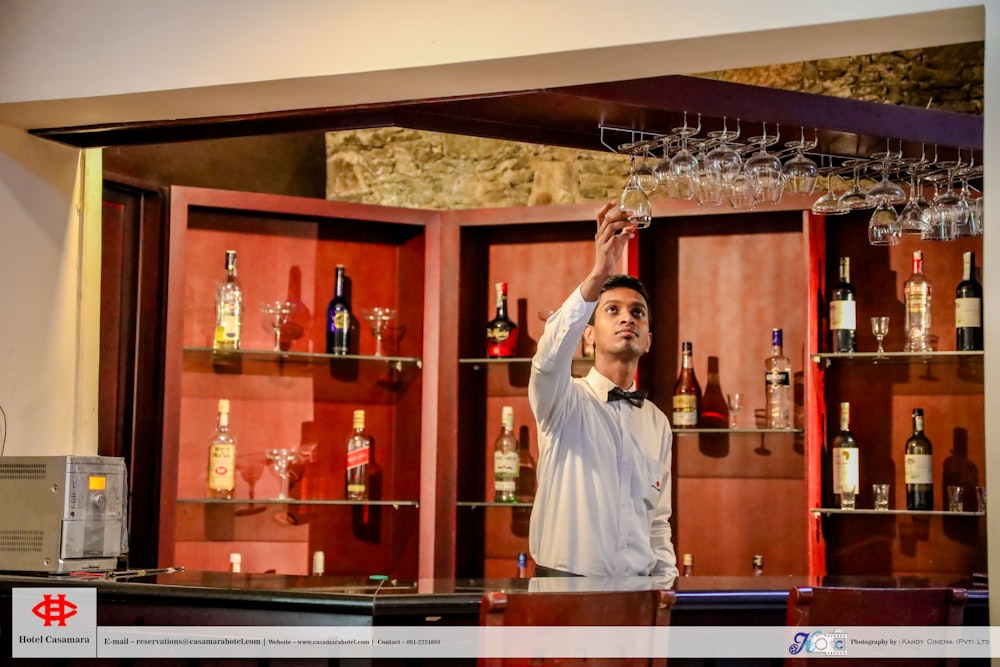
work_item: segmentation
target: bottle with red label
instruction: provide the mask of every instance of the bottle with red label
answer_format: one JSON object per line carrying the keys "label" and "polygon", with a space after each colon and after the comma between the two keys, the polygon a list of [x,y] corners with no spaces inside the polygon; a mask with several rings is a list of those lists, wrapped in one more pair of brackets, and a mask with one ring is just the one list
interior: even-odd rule
{"label": "bottle with red label", "polygon": [[487,356],[493,358],[508,358],[514,356],[517,340],[517,324],[509,318],[507,306],[507,282],[499,282],[495,284],[496,294],[496,317],[486,324]]}
{"label": "bottle with red label", "polygon": [[370,467],[372,463],[372,451],[375,440],[365,431],[365,410],[354,410],[353,415],[353,432],[347,443],[346,486],[346,497],[351,500],[369,500],[369,489]]}

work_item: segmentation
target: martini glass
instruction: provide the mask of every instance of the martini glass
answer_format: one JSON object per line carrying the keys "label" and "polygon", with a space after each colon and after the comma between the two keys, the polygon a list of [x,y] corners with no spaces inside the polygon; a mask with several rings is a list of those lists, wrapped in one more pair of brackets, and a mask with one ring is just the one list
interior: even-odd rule
{"label": "martini glass", "polygon": [[298,452],[297,448],[270,448],[266,450],[266,459],[271,467],[271,471],[277,475],[281,482],[281,490],[274,500],[285,500],[289,499],[289,480],[291,464],[297,460],[298,456]]}
{"label": "martini glass", "polygon": [[281,328],[287,322],[289,315],[295,310],[295,304],[285,301],[276,300],[262,303],[260,308],[262,313],[266,316],[274,335],[274,344],[273,351],[277,352],[281,350]]}
{"label": "martini glass", "polygon": [[376,348],[374,356],[383,356],[382,345],[383,337],[389,323],[396,317],[396,311],[388,307],[374,307],[362,310],[361,314],[366,318],[370,326],[371,332],[376,342]]}

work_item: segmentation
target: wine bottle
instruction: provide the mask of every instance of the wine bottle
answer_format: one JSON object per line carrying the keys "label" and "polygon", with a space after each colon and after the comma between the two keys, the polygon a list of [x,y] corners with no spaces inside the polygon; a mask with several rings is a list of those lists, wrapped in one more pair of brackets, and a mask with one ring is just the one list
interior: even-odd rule
{"label": "wine bottle", "polygon": [[852,353],[856,351],[856,310],[855,291],[850,281],[850,257],[841,257],[839,261],[839,278],[832,291],[829,307],[831,346],[831,351],[837,353]]}
{"label": "wine bottle", "polygon": [[213,350],[217,352],[231,352],[240,349],[241,339],[243,300],[242,291],[237,277],[236,260],[236,250],[227,250],[225,255],[226,281],[219,284],[216,290],[215,302],[216,308],[216,323],[213,344]]}
{"label": "wine bottle", "polygon": [[369,496],[369,467],[372,461],[372,451],[375,440],[365,431],[365,410],[353,410],[353,432],[347,443],[347,451],[346,474],[347,478],[346,495],[349,500],[367,500]]}
{"label": "wine bottle", "polygon": [[693,575],[693,555],[689,553],[685,553],[682,557],[682,576],[688,577]]}
{"label": "wine bottle", "polygon": [[833,479],[833,494],[839,498],[842,489],[852,489],[856,495],[859,490],[859,451],[856,440],[850,429],[850,404],[843,401],[840,405],[840,419],[839,432],[835,434],[832,440],[832,451],[833,463],[832,467]]}
{"label": "wine bottle", "polygon": [[496,316],[486,324],[487,353],[490,358],[508,358],[513,356],[516,348],[517,338],[517,325],[508,317],[507,300],[507,282],[499,282],[495,284],[496,296]]}
{"label": "wine bottle", "polygon": [[530,449],[530,443],[526,434],[527,428],[521,427],[522,437],[518,438],[519,448],[518,476],[516,482],[516,493],[518,502],[525,503],[533,503],[537,485],[537,470],[536,463]]}
{"label": "wine bottle", "polygon": [[513,432],[513,407],[503,405],[501,413],[501,431],[494,443],[494,502],[507,503],[514,503],[518,501],[517,490],[520,457],[518,452],[519,444]]}
{"label": "wine bottle", "polygon": [[343,355],[349,354],[350,346],[350,334],[352,323],[352,316],[350,304],[346,294],[344,266],[339,263],[336,267],[335,288],[334,295],[328,305],[327,314],[326,354]]}
{"label": "wine bottle", "polygon": [[923,262],[922,251],[916,249],[912,256],[912,274],[904,284],[905,318],[905,331],[906,341],[903,351],[914,352],[933,351],[929,338],[931,323],[931,284],[923,273]]}
{"label": "wine bottle", "polygon": [[766,428],[779,429],[792,428],[792,401],[791,364],[788,358],[783,355],[783,334],[782,329],[774,328],[772,332],[772,347],[771,354],[765,361]]}
{"label": "wine bottle", "polygon": [[219,399],[218,404],[218,413],[216,429],[210,440],[208,455],[207,497],[215,499],[232,499],[235,487],[235,474],[236,442],[229,430],[229,418],[230,404],[227,399]]}
{"label": "wine bottle", "polygon": [[905,449],[904,470],[906,493],[906,504],[908,510],[933,510],[933,485],[932,472],[933,468],[931,443],[924,433],[924,417],[922,408],[917,408],[912,411],[913,427],[913,433],[906,442]]}
{"label": "wine bottle", "polygon": [[698,426],[701,407],[702,392],[694,372],[692,360],[693,347],[691,342],[685,340],[682,344],[682,358],[681,369],[675,383],[673,395],[673,413],[672,426],[677,429],[694,428]]}
{"label": "wine bottle", "polygon": [[963,270],[962,279],[956,289],[955,312],[956,342],[956,349],[962,351],[983,350],[982,309],[982,287],[976,278],[975,253],[970,251],[963,254]]}

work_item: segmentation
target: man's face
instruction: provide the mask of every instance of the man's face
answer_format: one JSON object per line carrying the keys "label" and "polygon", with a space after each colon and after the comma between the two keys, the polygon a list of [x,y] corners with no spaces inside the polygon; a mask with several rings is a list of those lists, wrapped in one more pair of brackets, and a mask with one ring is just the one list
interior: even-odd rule
{"label": "man's face", "polygon": [[593,344],[596,352],[624,358],[637,358],[649,350],[651,343],[648,306],[641,294],[628,287],[618,287],[605,291],[600,297],[594,315],[594,323],[586,328],[585,333],[588,342]]}

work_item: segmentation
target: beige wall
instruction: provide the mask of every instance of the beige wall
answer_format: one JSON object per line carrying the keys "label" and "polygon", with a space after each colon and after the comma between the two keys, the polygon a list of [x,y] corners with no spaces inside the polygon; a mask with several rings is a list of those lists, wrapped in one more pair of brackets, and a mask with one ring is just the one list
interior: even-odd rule
{"label": "beige wall", "polygon": [[89,152],[99,160],[86,169],[84,153],[0,126],[0,314],[0,403],[7,417],[6,455],[97,453],[96,384],[99,347],[99,209],[85,217],[82,182],[88,175],[96,181],[97,205],[100,197],[100,154]]}

